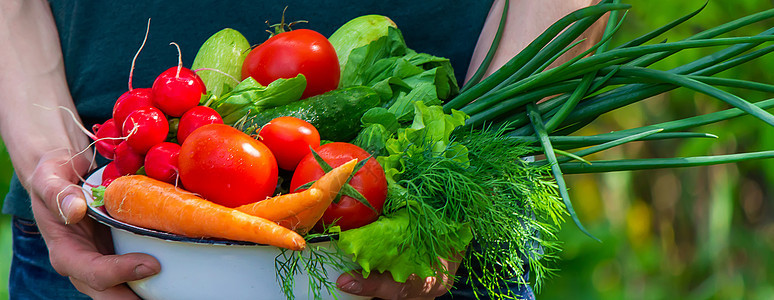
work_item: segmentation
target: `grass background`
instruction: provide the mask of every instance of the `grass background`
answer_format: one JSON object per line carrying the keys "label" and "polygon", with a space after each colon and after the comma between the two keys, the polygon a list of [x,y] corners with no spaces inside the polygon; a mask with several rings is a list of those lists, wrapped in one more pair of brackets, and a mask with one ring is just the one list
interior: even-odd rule
{"label": "grass background", "polygon": [[[564,242],[561,260],[556,263],[557,275],[548,281],[538,296],[543,299],[774,299],[774,260],[767,259],[774,251],[774,208],[771,202],[774,197],[774,160],[746,163],[681,169],[566,176],[576,210],[587,228],[603,242],[599,243],[585,236],[569,221],[562,230],[559,237]],[[719,139],[635,143],[595,155],[594,159],[665,157],[732,153],[774,149],[774,129],[749,116],[702,128],[702,131],[718,135]],[[719,101],[685,90],[678,90],[622,109],[602,117],[586,129],[586,133],[597,133],[649,124],[716,111],[728,107]],[[624,2],[634,5],[613,45],[647,32],[703,5],[705,0],[633,0]],[[715,1],[699,15],[662,38],[673,41],[742,16],[772,8],[774,2],[761,0]],[[774,54],[720,74],[720,76],[774,83]],[[9,215],[0,217],[0,299],[7,299],[7,280],[11,254]],[[12,170],[5,148],[0,141],[0,195],[5,195]],[[697,58],[709,52],[703,50],[684,51],[676,58],[655,65],[660,69],[667,69]],[[774,26],[774,22],[768,21],[736,31],[731,35],[754,34]],[[750,101],[769,99],[771,95],[734,90],[728,90]]]}
{"label": "grass background", "polygon": [[[7,288],[8,276],[12,255],[11,244],[11,236],[10,215],[0,214],[0,299],[8,299],[9,297]],[[0,203],[2,203],[4,197],[8,191],[8,184],[13,173],[13,170],[5,146],[0,139],[0,196]]]}

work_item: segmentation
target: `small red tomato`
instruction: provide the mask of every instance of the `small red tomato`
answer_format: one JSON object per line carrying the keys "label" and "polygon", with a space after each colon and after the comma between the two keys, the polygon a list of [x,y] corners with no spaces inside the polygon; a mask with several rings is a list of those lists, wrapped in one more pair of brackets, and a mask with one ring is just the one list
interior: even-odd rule
{"label": "small red tomato", "polygon": [[163,112],[157,108],[150,106],[137,109],[128,115],[122,126],[122,134],[126,137],[126,141],[137,153],[145,154],[149,149],[155,145],[165,141],[169,132],[169,124],[167,119]]}
{"label": "small red tomato", "polygon": [[[352,197],[343,196],[338,203],[332,203],[325,212],[321,221],[327,225],[334,223],[340,226],[342,230],[357,228],[375,221],[381,214],[387,192],[387,184],[384,170],[375,159],[371,158],[352,178],[349,183],[354,189],[361,193],[376,211],[369,208]],[[334,168],[356,158],[362,161],[371,155],[364,150],[354,144],[339,142],[335,142],[323,145],[315,149],[322,159]],[[291,179],[290,190],[293,191],[305,184],[321,177],[325,174],[311,153],[300,161]]]}
{"label": "small red tomato", "polygon": [[272,152],[277,160],[278,166],[285,170],[294,170],[302,158],[311,152],[311,149],[316,148],[320,146],[320,136],[316,128],[306,121],[293,117],[285,117],[276,118],[264,125],[258,133],[260,139]]}
{"label": "small red tomato", "polygon": [[178,123],[177,136],[177,142],[182,144],[189,134],[196,129],[204,125],[211,124],[223,124],[222,117],[212,108],[205,106],[195,106],[182,115]]}
{"label": "small red tomato", "polygon": [[181,147],[177,144],[169,142],[162,142],[152,147],[145,156],[144,162],[145,172],[149,177],[169,183],[174,183],[178,177],[178,158]]}
{"label": "small red tomato", "polygon": [[335,49],[325,36],[315,31],[307,29],[299,29],[277,34],[249,52],[244,61],[242,68],[242,78],[252,77],[262,85],[266,85],[280,78],[292,78],[302,73],[307,81],[307,86],[303,93],[302,98],[318,95],[337,88],[340,80],[340,69]]}
{"label": "small red tomato", "polygon": [[198,105],[201,98],[206,92],[206,86],[198,75],[190,69],[181,67],[172,67],[161,73],[155,80],[152,86],[152,98],[153,104],[167,114],[174,117],[180,117],[188,110]]}
{"label": "small red tomato", "polygon": [[212,202],[229,207],[234,207],[259,201],[273,195],[278,181],[278,171],[275,158],[269,149],[261,142],[230,126],[222,124],[209,124],[194,130],[186,139],[182,145],[178,159],[180,179],[186,189],[199,194]]}

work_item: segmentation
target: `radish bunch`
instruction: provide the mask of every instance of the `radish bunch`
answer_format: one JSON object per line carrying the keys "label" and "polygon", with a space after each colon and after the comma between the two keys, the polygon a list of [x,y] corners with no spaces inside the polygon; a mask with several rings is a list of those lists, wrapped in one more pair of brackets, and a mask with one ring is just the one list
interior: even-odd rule
{"label": "radish bunch", "polygon": [[[169,68],[156,78],[151,88],[132,88],[130,79],[129,90],[118,98],[113,109],[112,118],[93,127],[96,138],[95,146],[98,153],[111,161],[105,168],[102,178],[102,184],[106,186],[116,178],[124,175],[135,174],[143,168],[145,174],[155,179],[175,184],[178,177],[178,157],[182,141],[195,129],[206,124],[223,123],[221,116],[214,109],[199,105],[200,98],[206,93],[206,88],[200,77],[193,71],[183,66],[180,59],[177,66]],[[178,124],[170,127],[170,122]]]}

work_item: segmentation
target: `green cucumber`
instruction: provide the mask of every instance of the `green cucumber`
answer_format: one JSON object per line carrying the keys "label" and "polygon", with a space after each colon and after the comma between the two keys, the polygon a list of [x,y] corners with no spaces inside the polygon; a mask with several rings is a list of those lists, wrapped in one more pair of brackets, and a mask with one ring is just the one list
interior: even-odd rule
{"label": "green cucumber", "polygon": [[307,121],[315,127],[323,140],[348,142],[356,136],[361,128],[361,118],[366,111],[380,104],[380,97],[373,89],[363,86],[355,86],[347,88],[338,89],[288,104],[248,115],[245,124],[241,127],[245,133],[254,134],[258,128],[278,117],[285,116],[292,116]]}

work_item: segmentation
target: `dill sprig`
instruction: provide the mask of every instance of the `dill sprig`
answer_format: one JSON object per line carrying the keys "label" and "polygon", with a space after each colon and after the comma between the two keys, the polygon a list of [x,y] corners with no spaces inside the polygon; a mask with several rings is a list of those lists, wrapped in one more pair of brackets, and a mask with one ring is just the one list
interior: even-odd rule
{"label": "dill sprig", "polygon": [[324,290],[330,295],[336,295],[340,292],[333,281],[329,280],[331,271],[350,271],[359,267],[342,254],[336,243],[332,239],[331,233],[324,234],[310,234],[304,237],[307,241],[307,248],[300,252],[282,248],[280,252],[275,259],[276,278],[284,295],[289,299],[295,299],[294,291],[296,284],[296,276],[305,275],[308,279],[308,289],[306,294],[309,299],[322,299]]}
{"label": "dill sprig", "polygon": [[[404,155],[405,170],[396,183],[406,189],[402,197],[390,197],[386,206],[388,210],[394,210],[410,201],[418,204],[415,209],[409,209],[411,225],[404,249],[423,249],[427,257],[451,257],[449,244],[438,240],[439,232],[453,228],[452,224],[465,224],[471,228],[475,242],[468,250],[462,263],[469,272],[467,281],[485,287],[488,298],[499,298],[513,296],[505,286],[511,282],[527,283],[523,276],[528,266],[535,278],[536,288],[540,286],[541,281],[554,271],[549,264],[556,256],[559,246],[555,236],[566,210],[558,194],[548,168],[526,163],[521,158],[534,150],[517,141],[504,137],[504,130],[489,129],[458,132],[454,141],[447,146],[446,150],[440,152],[424,145],[416,148],[426,149],[419,155]],[[460,159],[459,144],[467,147],[468,160]],[[505,290],[507,295],[497,294]]]}

